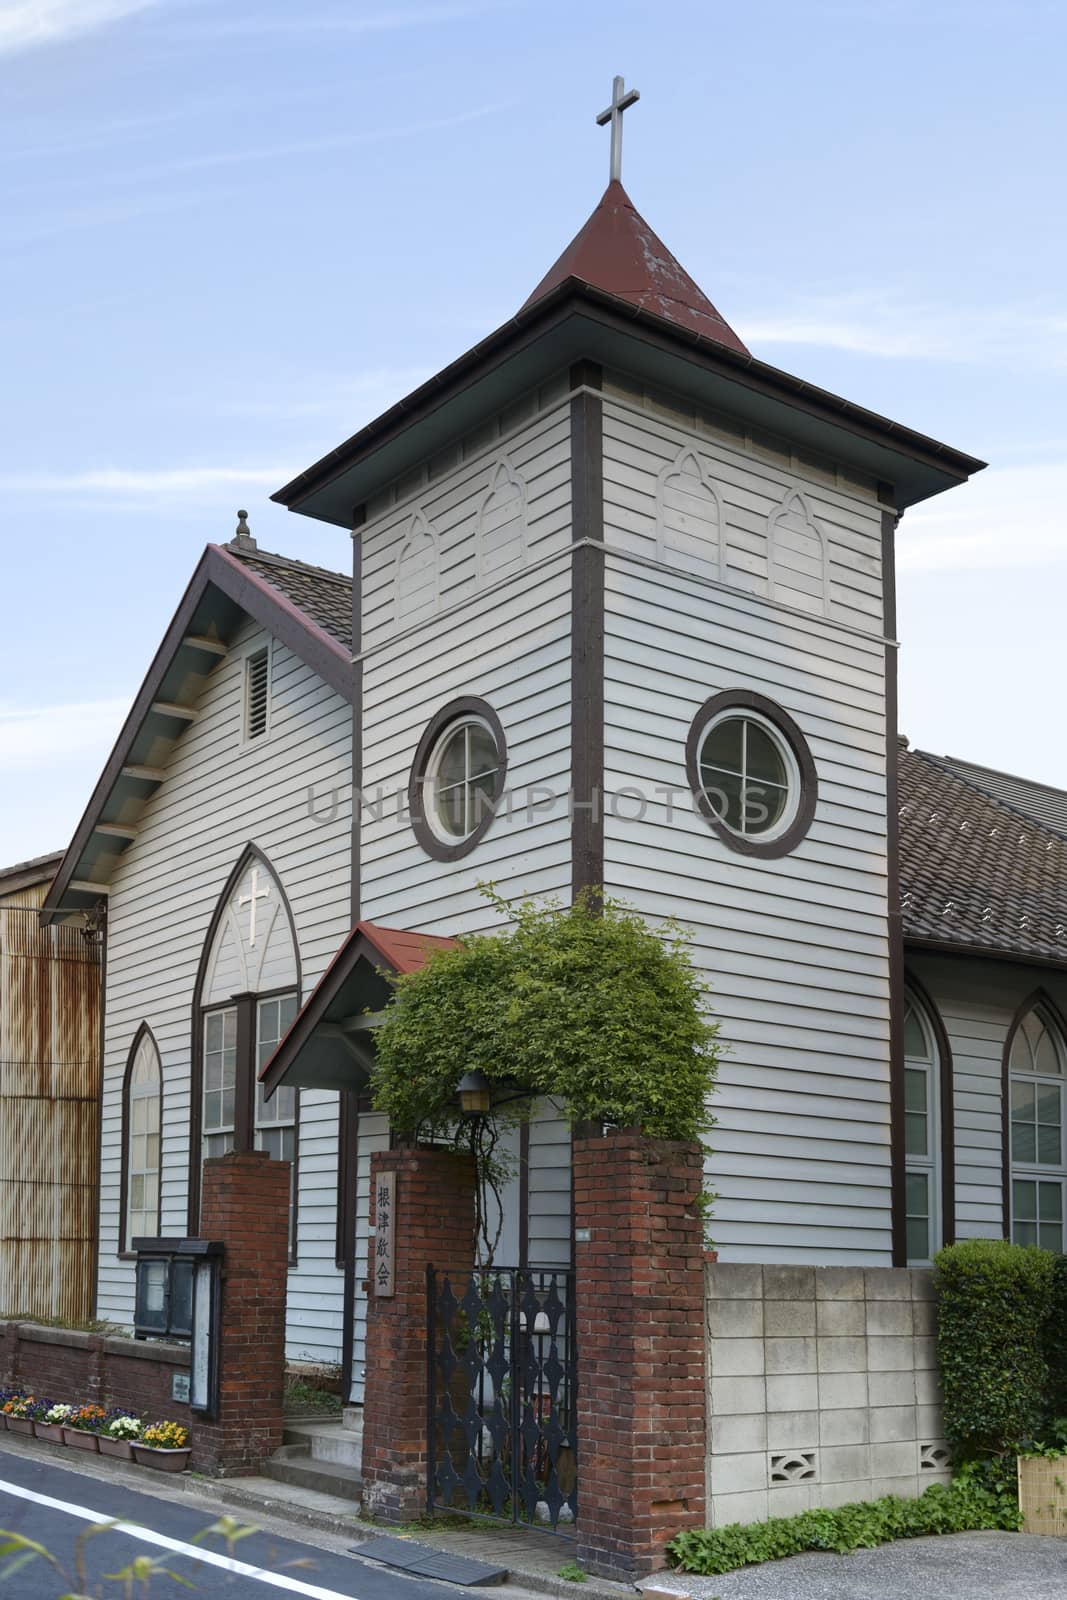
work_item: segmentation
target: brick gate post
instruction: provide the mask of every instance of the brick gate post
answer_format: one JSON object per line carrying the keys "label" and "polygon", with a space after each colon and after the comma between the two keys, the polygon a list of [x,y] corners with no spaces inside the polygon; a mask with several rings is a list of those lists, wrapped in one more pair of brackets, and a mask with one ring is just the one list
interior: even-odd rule
{"label": "brick gate post", "polygon": [[219,1415],[215,1421],[193,1421],[193,1467],[221,1476],[253,1473],[283,1442],[286,1298],[289,1246],[289,1162],[271,1159],[265,1152],[230,1153],[204,1161],[200,1237],[224,1242],[219,1343]]}
{"label": "brick gate post", "polygon": [[705,1389],[703,1224],[695,1202],[703,1184],[702,1150],[696,1143],[650,1139],[628,1130],[602,1137],[574,1139],[574,1185],[578,1374],[578,1558],[591,1572],[631,1582],[665,1564],[664,1545],[680,1529],[705,1525]]}
{"label": "brick gate post", "polygon": [[427,1488],[427,1334],[426,1267],[430,1264],[462,1281],[456,1296],[461,1296],[474,1265],[475,1177],[473,1158],[443,1149],[416,1148],[377,1153],[371,1159],[372,1225],[376,1225],[379,1179],[390,1172],[396,1176],[392,1235],[394,1292],[390,1297],[376,1292],[375,1233],[371,1236],[362,1463],[364,1509],[388,1522],[403,1521],[425,1513]]}

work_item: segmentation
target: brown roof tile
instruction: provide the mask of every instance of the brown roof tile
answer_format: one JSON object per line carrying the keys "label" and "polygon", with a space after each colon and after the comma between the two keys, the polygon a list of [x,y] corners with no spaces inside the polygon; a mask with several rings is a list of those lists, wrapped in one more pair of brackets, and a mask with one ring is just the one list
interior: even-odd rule
{"label": "brown roof tile", "polygon": [[352,643],[352,584],[349,576],[277,554],[264,551],[239,540],[235,540],[224,547],[227,554],[238,557],[243,563],[278,590],[330,635],[351,650]]}
{"label": "brown roof tile", "polygon": [[1067,840],[1046,823],[1015,810],[938,757],[901,746],[898,765],[902,914],[906,939],[1004,955],[1067,963]]}

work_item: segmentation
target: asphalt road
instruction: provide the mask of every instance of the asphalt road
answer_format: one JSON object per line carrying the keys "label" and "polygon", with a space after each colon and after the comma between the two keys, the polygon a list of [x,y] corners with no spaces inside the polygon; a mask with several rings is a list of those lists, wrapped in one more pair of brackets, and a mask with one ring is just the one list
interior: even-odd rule
{"label": "asphalt road", "polygon": [[[195,1541],[213,1521],[202,1508],[175,1502],[0,1449],[0,1529],[42,1544],[54,1561],[38,1556],[7,1575],[13,1555],[0,1556],[0,1597],[4,1600],[57,1600],[71,1591],[102,1600],[122,1600],[125,1592],[152,1600],[217,1600],[268,1600],[293,1595],[308,1600],[456,1600],[467,1591],[402,1575],[295,1538],[259,1531],[237,1541],[230,1558],[224,1538],[215,1533]],[[127,1591],[120,1574],[139,1558],[160,1562],[144,1590],[137,1582]],[[85,1562],[85,1586],[78,1585],[76,1560],[80,1540]],[[115,1520],[123,1525],[87,1535],[89,1529]]]}

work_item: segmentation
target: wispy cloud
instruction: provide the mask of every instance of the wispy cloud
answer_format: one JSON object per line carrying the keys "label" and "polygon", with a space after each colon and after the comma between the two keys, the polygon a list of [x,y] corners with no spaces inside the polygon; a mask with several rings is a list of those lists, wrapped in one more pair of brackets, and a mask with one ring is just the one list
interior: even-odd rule
{"label": "wispy cloud", "polygon": [[[386,10],[360,15],[353,6],[310,13],[296,9],[288,16],[266,17],[258,13],[240,16],[197,18],[179,30],[198,39],[304,37],[333,33],[354,36],[442,25],[483,15],[491,8],[487,4],[474,3]],[[179,25],[167,30],[177,35]]]}
{"label": "wispy cloud", "polygon": [[898,556],[900,568],[914,571],[1015,568],[1054,563],[1067,565],[1067,458],[1054,463],[989,469],[969,483],[905,514],[898,537]]}
{"label": "wispy cloud", "polygon": [[274,467],[185,466],[150,469],[102,468],[70,473],[33,473],[0,475],[0,491],[50,496],[129,496],[142,497],[156,495],[198,497],[228,487],[243,489],[266,487],[275,488],[285,480],[286,466]]}
{"label": "wispy cloud", "polygon": [[105,26],[156,4],[156,0],[3,0],[0,4],[0,55],[61,43],[72,37]]}
{"label": "wispy cloud", "polygon": [[1067,366],[1067,313],[1055,308],[984,306],[965,308],[908,303],[889,294],[874,296],[864,292],[846,291],[799,302],[774,314],[736,315],[734,321],[754,349],[770,345],[817,346],[885,358],[927,359],[971,365],[992,360],[1060,368]]}
{"label": "wispy cloud", "polygon": [[129,701],[122,697],[75,703],[28,708],[0,700],[0,767],[5,771],[65,763],[66,759],[86,752],[104,755],[114,742],[129,707]]}

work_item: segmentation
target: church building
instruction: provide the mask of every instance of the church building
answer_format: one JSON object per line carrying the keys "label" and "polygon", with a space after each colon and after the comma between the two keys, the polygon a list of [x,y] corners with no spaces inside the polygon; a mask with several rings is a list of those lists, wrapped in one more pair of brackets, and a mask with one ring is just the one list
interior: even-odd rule
{"label": "church building", "polygon": [[[197,1234],[202,1160],[235,1147],[292,1161],[287,1351],[294,1362],[339,1363],[351,1401],[365,1394],[370,1159],[391,1137],[368,1097],[373,1015],[389,997],[383,972],[412,970],[436,942],[495,926],[484,882],[509,898],[570,897],[589,886],[687,926],[725,1046],[706,1161],[721,1289],[711,1304],[710,1515],[719,1523],[921,1483],[946,1469],[920,1276],[944,1241],[985,1234],[1063,1250],[1067,1175],[1067,802],[1058,792],[910,748],[898,729],[894,539],[901,516],[980,471],[983,462],[771,366],[754,354],[632,204],[614,163],[611,182],[583,227],[506,324],[278,491],[277,503],[336,529],[336,572],[259,549],[242,511],[234,539],[204,550],[56,876],[42,916],[56,923],[107,910],[97,1315],[124,1324],[133,1316],[134,1237]],[[566,1270],[572,1263],[571,1130],[547,1102],[517,1138],[498,1261]],[[778,1369],[785,1332],[803,1366]],[[815,1338],[845,1364],[829,1374]]]}

